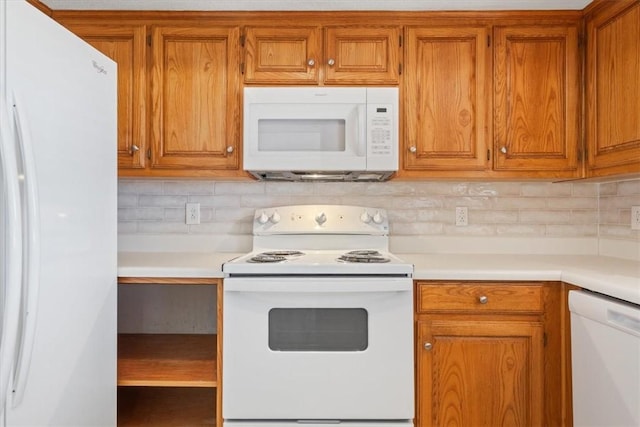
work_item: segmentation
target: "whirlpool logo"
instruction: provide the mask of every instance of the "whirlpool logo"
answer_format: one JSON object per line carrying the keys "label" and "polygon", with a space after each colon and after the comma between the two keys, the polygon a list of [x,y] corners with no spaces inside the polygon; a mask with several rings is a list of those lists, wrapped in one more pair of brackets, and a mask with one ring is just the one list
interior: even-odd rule
{"label": "whirlpool logo", "polygon": [[93,63],[93,67],[97,70],[98,73],[107,75],[107,72],[104,67],[100,65],[94,60],[91,62]]}

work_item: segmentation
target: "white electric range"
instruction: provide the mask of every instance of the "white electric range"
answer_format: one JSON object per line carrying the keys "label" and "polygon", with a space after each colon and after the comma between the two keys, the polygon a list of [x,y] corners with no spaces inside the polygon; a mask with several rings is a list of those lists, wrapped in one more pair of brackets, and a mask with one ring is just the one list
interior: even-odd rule
{"label": "white electric range", "polygon": [[388,252],[389,223],[385,210],[353,206],[308,205],[303,206],[286,206],[257,210],[253,221],[254,243],[252,252],[224,264],[223,319],[223,415],[225,427],[286,426],[302,423],[318,426],[341,424],[357,427],[382,426],[411,426],[414,414],[413,329],[413,301],[412,266]]}

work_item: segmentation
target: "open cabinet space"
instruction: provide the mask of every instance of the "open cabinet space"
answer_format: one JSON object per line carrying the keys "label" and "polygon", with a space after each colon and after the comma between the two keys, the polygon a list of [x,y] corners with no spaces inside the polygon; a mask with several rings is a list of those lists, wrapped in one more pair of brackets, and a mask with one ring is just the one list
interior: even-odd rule
{"label": "open cabinet space", "polygon": [[221,285],[218,279],[207,278],[119,278],[118,348],[118,426],[149,426],[220,425],[220,340],[221,336],[216,333],[221,324]]}

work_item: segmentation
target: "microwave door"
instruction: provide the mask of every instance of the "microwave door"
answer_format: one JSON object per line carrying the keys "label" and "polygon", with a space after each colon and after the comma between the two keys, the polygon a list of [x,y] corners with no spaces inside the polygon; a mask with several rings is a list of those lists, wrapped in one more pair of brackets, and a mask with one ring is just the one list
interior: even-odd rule
{"label": "microwave door", "polygon": [[252,105],[245,128],[245,170],[281,171],[357,171],[366,169],[366,108],[364,104],[258,104]]}

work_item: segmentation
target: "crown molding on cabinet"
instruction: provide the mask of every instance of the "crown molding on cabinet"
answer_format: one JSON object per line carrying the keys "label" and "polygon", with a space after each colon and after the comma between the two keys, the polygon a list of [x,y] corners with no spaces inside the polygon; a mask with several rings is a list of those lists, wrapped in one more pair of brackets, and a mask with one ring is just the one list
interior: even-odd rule
{"label": "crown molding on cabinet", "polygon": [[417,10],[536,10],[583,10],[592,0],[401,0],[266,0],[110,0],[42,0],[48,7],[54,10],[177,10],[185,11],[234,10],[249,10],[272,11],[293,10],[299,11],[308,10]]}

